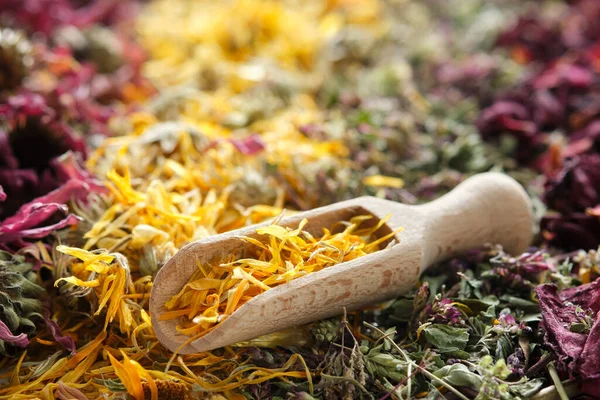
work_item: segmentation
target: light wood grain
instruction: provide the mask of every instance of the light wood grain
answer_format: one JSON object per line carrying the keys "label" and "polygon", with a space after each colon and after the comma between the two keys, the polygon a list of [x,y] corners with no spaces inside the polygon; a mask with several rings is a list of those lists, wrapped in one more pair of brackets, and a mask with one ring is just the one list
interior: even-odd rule
{"label": "light wood grain", "polygon": [[[509,253],[516,254],[525,251],[532,237],[532,217],[530,200],[520,185],[510,177],[497,173],[485,173],[471,177],[445,196],[425,205],[409,206],[372,197],[362,197],[286,217],[281,220],[281,225],[295,227],[305,217],[309,222],[305,229],[317,235],[323,228],[356,215],[370,213],[379,218],[391,215],[387,225],[381,229],[381,234],[400,227],[406,229],[397,235],[398,244],[390,248],[310,274],[274,288],[252,299],[235,312],[210,333],[181,349],[182,354],[201,352],[255,338],[259,336],[340,314],[346,309],[353,310],[398,296],[414,287],[420,274],[430,265],[462,252],[488,243],[501,244]],[[155,280],[150,299],[150,310],[153,327],[158,339],[170,350],[175,351],[189,338],[176,331],[177,320],[161,321],[156,317],[165,311],[164,303],[180,291],[200,263],[217,262],[226,255],[241,254],[247,244],[238,237],[245,236],[260,238],[255,228],[271,223],[267,222],[224,234],[213,236],[185,246],[160,270]]]}

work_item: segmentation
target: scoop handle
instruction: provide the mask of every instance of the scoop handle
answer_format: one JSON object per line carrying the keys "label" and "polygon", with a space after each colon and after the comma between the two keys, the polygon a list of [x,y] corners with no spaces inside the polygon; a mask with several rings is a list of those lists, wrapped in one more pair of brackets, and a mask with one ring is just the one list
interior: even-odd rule
{"label": "scoop handle", "polygon": [[448,194],[432,202],[416,207],[427,221],[424,228],[425,244],[422,266],[422,270],[434,263],[456,255],[461,252],[480,246],[484,243],[500,244],[508,253],[517,254],[525,251],[529,245],[532,237],[533,224],[532,207],[530,199],[520,184],[511,177],[500,173],[489,172],[476,175],[464,181]]}

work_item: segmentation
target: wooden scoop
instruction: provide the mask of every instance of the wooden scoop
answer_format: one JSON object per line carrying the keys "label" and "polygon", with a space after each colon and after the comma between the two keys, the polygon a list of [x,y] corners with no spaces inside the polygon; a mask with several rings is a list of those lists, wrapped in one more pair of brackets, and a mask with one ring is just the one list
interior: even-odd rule
{"label": "wooden scoop", "polygon": [[[303,218],[309,219],[305,229],[315,236],[322,234],[322,228],[357,215],[371,214],[380,219],[390,215],[389,220],[375,235],[382,236],[400,227],[406,228],[395,236],[398,244],[351,261],[332,266],[273,288],[251,299],[206,335],[182,347],[179,352],[183,354],[202,352],[229,345],[343,313],[343,309],[353,310],[398,296],[414,287],[421,273],[432,264],[462,252],[488,243],[501,244],[509,253],[518,254],[526,250],[532,236],[532,217],[530,201],[522,187],[510,177],[497,173],[483,173],[470,178],[459,185],[450,193],[426,205],[409,206],[373,197],[363,197],[330,205],[282,218],[281,225],[295,228]],[[255,228],[271,224],[267,222],[200,240],[184,247],[162,267],[155,279],[150,298],[150,311],[154,330],[159,341],[173,352],[191,338],[176,332],[177,319],[160,321],[158,317],[165,312],[164,304],[182,289],[197,268],[198,263],[204,264],[217,263],[225,256],[241,254],[243,249],[252,246],[238,237],[248,236],[261,240]]]}

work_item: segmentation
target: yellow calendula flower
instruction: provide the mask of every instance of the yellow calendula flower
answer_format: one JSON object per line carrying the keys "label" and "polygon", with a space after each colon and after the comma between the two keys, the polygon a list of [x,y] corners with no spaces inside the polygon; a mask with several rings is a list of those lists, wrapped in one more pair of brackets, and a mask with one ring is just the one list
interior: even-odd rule
{"label": "yellow calendula flower", "polygon": [[97,302],[97,306],[94,314],[99,315],[104,309],[106,313],[105,328],[116,318],[118,320],[121,332],[129,334],[132,328],[135,328],[130,308],[123,305],[124,299],[122,294],[128,294],[129,290],[134,288],[127,260],[120,254],[109,255],[102,251],[91,252],[61,245],[57,246],[57,250],[65,254],[78,258],[80,262],[71,263],[72,276],[59,279],[54,283],[56,287],[62,282],[85,288],[92,288],[94,297]]}

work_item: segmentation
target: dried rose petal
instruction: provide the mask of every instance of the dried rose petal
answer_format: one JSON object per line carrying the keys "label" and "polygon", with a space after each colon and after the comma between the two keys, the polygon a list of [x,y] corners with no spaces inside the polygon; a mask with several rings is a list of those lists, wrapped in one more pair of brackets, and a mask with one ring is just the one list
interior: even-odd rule
{"label": "dried rose petal", "polygon": [[[29,203],[22,206],[16,215],[6,219],[0,224],[0,243],[8,243],[26,238],[37,239],[44,237],[50,234],[54,231],[77,223],[81,219],[72,214],[66,215],[68,209],[65,204],[73,199],[84,199],[91,190],[90,186],[85,182],[75,179],[71,179],[66,184],[44,196],[40,197]],[[57,222],[44,226],[39,226],[47,222],[51,217],[55,217],[58,213],[66,214]]]}
{"label": "dried rose petal", "polygon": [[547,215],[542,219],[540,227],[545,240],[554,246],[567,250],[590,249],[598,248],[600,244],[600,218],[584,213],[570,213],[567,215],[555,215],[557,216]]}
{"label": "dried rose petal", "polygon": [[9,97],[7,103],[1,106],[0,107],[0,115],[11,120],[18,120],[23,117],[37,117],[44,116],[46,121],[53,119],[55,116],[54,110],[48,106],[46,100],[40,94],[28,92],[24,92],[19,94]]}
{"label": "dried rose petal", "polygon": [[565,63],[558,63],[533,80],[533,87],[535,90],[556,88],[562,85],[572,88],[584,89],[590,86],[594,77],[591,71],[587,69],[577,65]]}
{"label": "dried rose petal", "polygon": [[513,156],[520,162],[526,164],[533,163],[546,147],[546,136],[542,134],[534,118],[547,118],[544,113],[532,111],[516,100],[508,99],[498,101],[491,106],[483,110],[476,123],[477,127],[483,138],[492,141],[497,140],[500,136],[505,135],[511,136],[515,138],[517,142],[516,152]]}
{"label": "dried rose petal", "polygon": [[584,212],[587,208],[591,208],[600,203],[600,154],[589,154],[567,161],[563,171],[553,178],[548,180],[545,186],[546,190],[544,199],[550,208],[562,213],[575,212]]}
{"label": "dried rose petal", "polygon": [[560,33],[556,26],[533,16],[525,16],[520,18],[516,24],[508,30],[502,33],[497,40],[497,45],[504,47],[513,48],[515,57],[518,53],[520,62],[528,62],[534,60],[539,60],[548,61],[558,56],[564,52],[565,48],[560,39]]}
{"label": "dried rose petal", "polygon": [[[543,320],[542,325],[546,333],[545,344],[552,349],[562,369],[568,371],[571,376],[577,376],[585,378],[596,376],[600,373],[600,322],[597,315],[600,310],[600,279],[591,283],[571,288],[558,292],[557,286],[548,284],[542,285],[536,288]],[[589,333],[572,332],[570,328],[571,324],[579,322],[577,308],[591,311],[595,317],[595,322]]]}
{"label": "dried rose petal", "polygon": [[1,319],[0,322],[0,340],[5,342],[10,343],[16,346],[24,348],[28,346],[29,342],[27,335],[23,333],[15,336],[4,323]]}
{"label": "dried rose petal", "polygon": [[47,315],[44,318],[44,320],[48,329],[52,335],[55,341],[71,352],[72,354],[76,352],[76,347],[72,337],[67,335],[63,335],[60,330],[58,324],[54,321]]}
{"label": "dried rose petal", "polygon": [[[65,182],[74,181],[73,185],[81,185],[87,192],[108,193],[108,190],[105,184],[101,181],[97,179],[88,171],[83,168],[78,161],[75,153],[71,152],[67,152],[62,156],[51,161],[50,164],[58,181]],[[83,196],[81,194],[75,197],[79,200],[83,200]]]}
{"label": "dried rose petal", "polygon": [[[52,204],[32,203],[30,208],[31,214],[27,215],[20,223],[14,224],[0,224],[0,243],[7,243],[24,238],[37,239],[42,238],[52,233],[56,230],[79,223],[80,218],[71,214],[67,215],[58,222],[47,226],[34,227],[44,222],[58,211],[66,212],[66,206],[60,204],[50,203]],[[16,215],[23,217],[21,213]]]}
{"label": "dried rose petal", "polygon": [[237,149],[241,153],[245,155],[253,155],[262,151],[266,147],[264,143],[259,135],[253,135],[243,139],[231,139],[230,141]]}

